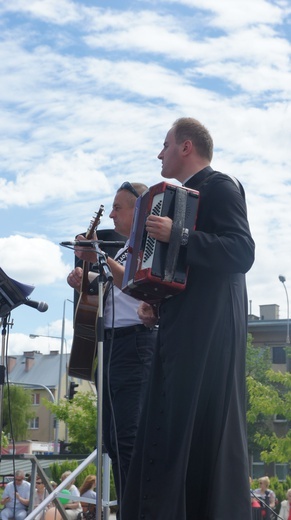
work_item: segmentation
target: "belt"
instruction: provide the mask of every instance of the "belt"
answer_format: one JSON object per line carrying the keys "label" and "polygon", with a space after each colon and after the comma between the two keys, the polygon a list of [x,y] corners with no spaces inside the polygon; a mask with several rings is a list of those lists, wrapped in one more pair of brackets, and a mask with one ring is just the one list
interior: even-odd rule
{"label": "belt", "polygon": [[152,330],[148,328],[141,324],[139,325],[135,325],[126,327],[122,327],[111,329],[106,329],[105,328],[104,335],[105,340],[111,339],[114,334],[114,338],[119,338],[132,334],[144,331],[148,331]]}

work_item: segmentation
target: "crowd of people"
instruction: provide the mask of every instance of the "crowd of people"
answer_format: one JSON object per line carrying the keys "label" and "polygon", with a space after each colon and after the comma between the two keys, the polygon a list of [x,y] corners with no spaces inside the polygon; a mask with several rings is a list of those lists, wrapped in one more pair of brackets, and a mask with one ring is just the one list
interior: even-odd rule
{"label": "crowd of people", "polygon": [[[277,516],[275,509],[279,510],[279,520],[291,520],[291,489],[288,489],[286,493],[286,499],[281,501],[280,507],[278,509],[278,500],[274,491],[270,487],[270,480],[268,476],[263,476],[258,479],[259,487],[251,490],[251,500],[252,508],[259,511],[259,516],[252,515],[256,518],[265,518],[275,519]],[[250,477],[250,483],[252,486],[252,481]]]}
{"label": "crowd of people", "polygon": [[[28,514],[28,510],[31,494],[31,487],[30,478],[25,478],[25,473],[21,470],[17,470],[13,481],[9,482],[6,486],[2,496],[1,503],[4,507],[1,512],[1,520],[8,520],[12,518],[16,520],[24,520]],[[84,480],[79,489],[76,487],[74,478],[71,480],[65,489],[70,496],[68,499],[64,498],[59,498],[65,510],[68,520],[76,520],[82,517],[81,513],[88,511],[95,511],[96,505],[86,502],[88,498],[96,501],[96,494],[95,490],[96,484],[96,475],[87,475]],[[48,497],[50,493],[46,487],[44,482],[38,474],[35,481],[34,500],[33,508],[36,508]],[[45,506],[41,512],[36,515],[36,520],[61,520],[61,516],[53,501]],[[61,476],[61,482],[68,478],[72,471],[66,471]],[[51,481],[51,486],[53,489],[57,486],[56,482]]]}
{"label": "crowd of people", "polygon": [[[14,517],[17,520],[23,520],[27,516],[31,489],[30,478],[24,475],[22,470],[15,471],[15,479],[7,484],[3,493],[1,503],[4,507],[1,512],[1,520],[7,520]],[[71,496],[67,499],[61,500],[65,509],[68,519],[73,520],[81,519],[84,516],[79,513],[90,512],[95,515],[96,507],[96,475],[88,474],[78,489],[73,478],[65,488]],[[286,499],[281,501],[280,508],[274,491],[270,487],[270,480],[268,476],[263,476],[258,479],[259,487],[252,489],[252,480],[250,477],[251,493],[251,502],[252,508],[262,511],[269,507],[269,511],[274,513],[276,508],[279,513],[280,520],[291,520],[291,488],[286,491]],[[36,516],[36,520],[61,520],[61,515],[52,501]],[[34,495],[34,508],[36,508],[49,494],[41,477],[37,476],[35,483],[36,487]],[[65,471],[61,476],[61,483],[71,474],[71,471]],[[254,518],[262,518],[266,516],[266,513],[260,514]],[[51,481],[52,489],[57,486],[57,482]],[[266,518],[274,518],[277,516],[269,513]],[[86,499],[91,499],[91,502],[87,502]]]}

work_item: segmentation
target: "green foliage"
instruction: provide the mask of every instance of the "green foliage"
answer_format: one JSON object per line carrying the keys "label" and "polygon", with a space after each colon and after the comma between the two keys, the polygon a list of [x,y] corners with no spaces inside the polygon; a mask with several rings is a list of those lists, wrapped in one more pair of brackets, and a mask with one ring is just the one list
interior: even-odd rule
{"label": "green foliage", "polygon": [[265,401],[266,372],[271,368],[271,361],[269,349],[264,348],[264,349],[252,346],[252,337],[249,333],[247,342],[246,361],[246,375],[247,397],[247,411],[248,433],[248,442],[249,450],[253,451],[260,448],[257,437],[258,433],[265,435],[270,435],[271,431],[269,425],[261,411],[261,401]]}
{"label": "green foliage", "polygon": [[97,412],[96,407],[96,396],[89,392],[84,393],[78,392],[72,401],[65,399],[61,400],[59,404],[53,403],[47,400],[43,400],[45,405],[60,421],[64,421],[67,425],[71,444],[71,451],[74,453],[88,453],[94,450],[96,445]]}
{"label": "green foliage", "polygon": [[262,383],[266,383],[266,371],[271,369],[271,357],[269,348],[254,347],[252,343],[252,335],[248,334],[247,342],[246,361],[246,376],[255,378],[258,381]]}
{"label": "green foliage", "polygon": [[[283,416],[287,421],[291,421],[291,374],[272,370],[267,355],[262,353],[262,350],[252,346],[251,342],[248,340],[247,353],[247,376],[246,380],[247,384],[248,404],[247,412],[249,449],[253,449],[258,448],[261,452],[261,459],[267,463],[275,462],[280,463],[284,463],[291,460],[291,432],[289,429],[285,436],[278,437],[273,430],[273,419],[275,415]],[[266,346],[263,350],[268,353],[269,349]]]}
{"label": "green foliage", "polygon": [[[86,393],[78,392],[70,402],[66,399],[60,401],[59,405],[46,400],[43,404],[60,420],[66,422],[69,434],[70,449],[72,453],[82,453],[87,454],[93,451],[96,445],[97,417],[96,396],[89,392]],[[73,471],[78,465],[78,461],[68,460],[60,464],[55,463],[50,466],[53,480],[60,484],[61,474],[68,470]],[[94,464],[89,464],[76,479],[76,484],[79,488],[87,474],[96,474],[96,468]],[[116,494],[113,476],[111,468],[110,479],[110,500],[116,500]]]}
{"label": "green foliage", "polygon": [[7,435],[4,435],[6,434],[2,431],[1,439],[1,443],[3,448],[7,447],[8,445],[9,444]]}
{"label": "green foliage", "polygon": [[16,385],[6,385],[4,386],[3,399],[3,430],[6,435],[14,436],[13,437],[15,441],[20,441],[27,438],[28,423],[29,419],[33,418],[34,414],[31,410],[31,391]]}

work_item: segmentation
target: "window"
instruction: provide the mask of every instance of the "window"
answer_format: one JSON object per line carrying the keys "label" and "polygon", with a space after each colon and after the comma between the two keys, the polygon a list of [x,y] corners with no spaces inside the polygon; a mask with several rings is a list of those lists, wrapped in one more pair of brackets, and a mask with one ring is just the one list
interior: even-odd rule
{"label": "window", "polygon": [[264,476],[264,462],[261,461],[260,456],[260,451],[255,449],[252,455],[252,478],[255,479],[260,478],[263,474]]}
{"label": "window", "polygon": [[272,347],[272,363],[275,364],[286,364],[286,354],[285,347],[283,346],[275,346],[277,347]]}
{"label": "window", "polygon": [[33,393],[31,394],[32,398],[32,405],[39,405],[40,403],[40,394],[38,393]]}
{"label": "window", "polygon": [[279,481],[285,481],[288,474],[288,464],[286,463],[284,464],[275,464],[275,474],[278,478]]}
{"label": "window", "polygon": [[274,422],[279,423],[286,423],[287,421],[286,417],[282,414],[278,414],[274,415]]}
{"label": "window", "polygon": [[35,418],[29,420],[28,425],[28,429],[39,429],[39,417],[35,417]]}

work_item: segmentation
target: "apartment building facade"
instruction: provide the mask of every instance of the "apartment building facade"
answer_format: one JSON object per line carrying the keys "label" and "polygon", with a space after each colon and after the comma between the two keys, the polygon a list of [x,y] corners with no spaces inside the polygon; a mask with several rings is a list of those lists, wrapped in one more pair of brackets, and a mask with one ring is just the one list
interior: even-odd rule
{"label": "apartment building facade", "polygon": [[[68,393],[68,389],[71,382],[78,383],[78,392],[84,392],[91,391],[96,394],[95,385],[87,381],[70,377],[68,375],[68,366],[70,354],[62,354],[62,361],[59,351],[50,351],[49,354],[43,354],[35,350],[30,351],[25,351],[22,355],[8,356],[6,369],[9,382],[31,390],[31,409],[34,416],[30,421],[28,427],[27,438],[22,441],[28,441],[27,445],[42,446],[41,451],[56,452],[56,442],[67,439],[66,425],[60,420],[57,426],[55,417],[45,406],[43,403],[44,398],[53,402],[58,402],[58,398],[63,399]],[[23,452],[23,443],[18,443],[18,447],[19,453]],[[31,453],[31,447],[30,449],[26,452]]]}

